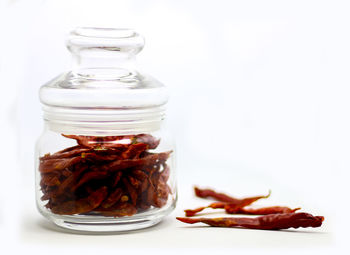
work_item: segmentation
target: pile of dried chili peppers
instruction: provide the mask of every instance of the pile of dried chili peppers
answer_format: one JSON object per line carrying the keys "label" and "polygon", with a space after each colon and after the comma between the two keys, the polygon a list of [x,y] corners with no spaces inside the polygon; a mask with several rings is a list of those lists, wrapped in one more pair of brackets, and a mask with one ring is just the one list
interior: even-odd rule
{"label": "pile of dried chili peppers", "polygon": [[167,183],[170,173],[170,169],[166,162],[172,151],[159,153],[149,152],[158,147],[160,140],[148,134],[139,135],[117,136],[107,136],[103,137],[89,136],[63,135],[64,137],[77,140],[78,145],[64,149],[53,154],[47,154],[40,158],[39,170],[41,177],[40,184],[43,195],[41,199],[48,202],[45,206],[53,213],[63,215],[88,214],[117,217],[130,216],[143,211],[152,207],[163,207],[167,202],[168,196],[171,191]]}
{"label": "pile of dried chili peppers", "polygon": [[[185,211],[187,217],[177,217],[177,219],[185,223],[191,224],[198,223],[203,223],[215,227],[237,227],[253,229],[273,230],[304,227],[320,227],[324,219],[322,216],[314,216],[307,213],[295,212],[301,208],[292,209],[288,207],[275,206],[271,207],[255,208],[246,208],[257,200],[264,198],[268,198],[270,194],[263,196],[250,197],[239,199],[215,191],[211,189],[202,189],[195,187],[194,190],[197,197],[204,198],[211,198],[217,201],[207,206]],[[224,209],[226,213],[231,214],[263,215],[258,217],[235,217],[213,218],[189,218],[207,208],[211,208],[215,209],[220,208]]]}

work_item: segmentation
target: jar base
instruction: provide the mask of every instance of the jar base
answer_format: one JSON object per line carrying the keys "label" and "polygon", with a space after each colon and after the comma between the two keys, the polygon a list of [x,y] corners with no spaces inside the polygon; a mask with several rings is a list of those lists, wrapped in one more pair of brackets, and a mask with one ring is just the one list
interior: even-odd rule
{"label": "jar base", "polygon": [[156,210],[156,212],[152,210],[150,212],[137,214],[137,215],[122,217],[115,218],[115,217],[91,216],[85,215],[59,215],[53,214],[47,211],[39,210],[42,215],[59,227],[73,232],[82,233],[97,233],[104,234],[102,233],[124,232],[142,229],[147,228],[153,226],[157,224],[167,215],[174,209],[175,205],[169,207]]}
{"label": "jar base", "polygon": [[75,221],[74,222],[55,218],[51,221],[59,227],[73,231],[82,232],[90,232],[99,233],[103,234],[104,233],[123,232],[142,229],[150,227],[155,225],[159,223],[162,219],[148,220],[143,220],[132,222],[119,222],[117,221],[113,223],[112,222],[108,223],[104,222],[96,222],[90,223]]}

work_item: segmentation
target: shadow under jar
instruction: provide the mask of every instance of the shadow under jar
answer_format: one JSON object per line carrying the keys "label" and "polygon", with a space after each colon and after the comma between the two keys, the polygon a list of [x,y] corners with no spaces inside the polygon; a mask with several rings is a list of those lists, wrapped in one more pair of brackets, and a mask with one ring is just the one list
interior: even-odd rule
{"label": "shadow under jar", "polygon": [[41,214],[59,226],[73,230],[101,232],[125,231],[148,227],[157,223],[175,208],[177,196],[175,174],[175,153],[172,140],[165,127],[164,120],[165,107],[168,97],[164,86],[152,77],[139,73],[134,66],[136,54],[143,48],[144,39],[134,31],[126,29],[78,28],[68,36],[67,46],[73,55],[74,65],[72,70],[59,76],[40,88],[40,99],[43,105],[44,117],[44,131],[38,140],[36,147],[36,196],[37,206]]}

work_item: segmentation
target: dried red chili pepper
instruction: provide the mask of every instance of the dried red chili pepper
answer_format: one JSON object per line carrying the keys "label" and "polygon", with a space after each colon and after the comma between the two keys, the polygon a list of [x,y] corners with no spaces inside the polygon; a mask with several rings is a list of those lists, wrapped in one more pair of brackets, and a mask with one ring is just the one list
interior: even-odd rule
{"label": "dried red chili pepper", "polygon": [[88,169],[88,167],[86,166],[82,166],[77,169],[69,176],[66,178],[58,188],[56,192],[53,193],[53,197],[56,197],[62,194],[66,191],[66,189],[74,187],[73,184],[74,186],[75,181],[79,178],[82,173]]}
{"label": "dried red chili pepper", "polygon": [[230,211],[237,210],[244,207],[249,205],[258,200],[263,198],[267,198],[270,196],[271,192],[270,191],[268,195],[261,196],[249,197],[241,199],[234,198],[229,196],[222,193],[218,193],[210,189],[208,189],[202,190],[196,187],[195,188],[195,194],[200,197],[204,198],[211,197],[215,198],[220,201],[225,201],[223,202],[219,202],[210,204],[209,206],[201,207],[195,209],[189,210],[191,209],[185,210],[186,216],[191,217],[189,216],[193,216],[197,213],[207,208],[214,208],[212,209],[221,208],[225,208],[226,211]]}
{"label": "dried red chili pepper", "polygon": [[42,200],[47,201],[46,208],[57,214],[98,214],[116,217],[129,216],[153,206],[158,207],[164,206],[167,202],[170,189],[167,183],[169,176],[170,169],[166,162],[171,152],[153,153],[148,150],[157,148],[160,140],[146,134],[139,135],[117,136],[100,137],[68,135],[63,136],[76,140],[79,145],[70,147],[52,154],[47,154],[39,158],[40,163],[39,168],[41,176],[40,185],[43,193]]}
{"label": "dried red chili pepper", "polygon": [[292,209],[288,207],[276,206],[272,206],[274,207],[253,208],[240,207],[236,208],[232,207],[225,208],[226,213],[233,214],[238,214],[257,215],[265,215],[272,214],[289,213],[293,213],[302,208],[298,208]]}
{"label": "dried red chili pepper", "polygon": [[140,184],[140,192],[142,193],[147,190],[147,189],[149,185],[148,179],[147,181],[148,175],[146,173],[141,170],[134,170],[132,171],[132,175],[135,179],[139,180]]}
{"label": "dried red chili pepper", "polygon": [[40,160],[56,159],[69,158],[80,155],[80,154],[84,152],[86,153],[91,151],[91,149],[87,148],[82,148],[78,145],[79,146],[70,147],[66,149],[55,153],[51,155],[49,153],[40,158]]}
{"label": "dried red chili pepper", "polygon": [[56,214],[68,214],[66,215],[85,213],[90,211],[98,207],[105,198],[107,194],[107,187],[103,187],[91,193],[88,197],[82,199],[69,201],[59,204],[56,205],[51,207],[51,211]]}
{"label": "dried red chili pepper", "polygon": [[109,210],[103,210],[99,208],[95,211],[104,216],[109,216],[118,217],[131,216],[137,213],[137,208],[131,204],[126,202],[121,202],[110,208],[107,209]]}
{"label": "dried red chili pepper", "polygon": [[91,180],[102,179],[107,177],[108,175],[108,173],[106,172],[99,171],[97,172],[89,172],[85,174],[80,178],[79,182],[71,187],[71,191],[75,192],[74,191],[76,190],[85,183],[86,183]]}
{"label": "dried red chili pepper", "polygon": [[133,138],[134,144],[135,142],[148,144],[150,149],[154,149],[157,148],[160,142],[160,139],[156,139],[156,138],[148,134],[140,134],[142,135],[138,135]]}
{"label": "dried red chili pepper", "polygon": [[114,180],[112,184],[113,189],[115,187],[116,187],[120,180],[122,176],[123,172],[120,171],[116,173]]}
{"label": "dried red chili pepper", "polygon": [[163,207],[166,204],[168,195],[170,190],[169,186],[164,182],[160,180],[156,186],[156,191],[155,206],[161,208],[159,207]]}
{"label": "dried red chili pepper", "polygon": [[121,188],[117,188],[116,190],[111,193],[110,194],[107,199],[105,199],[101,205],[104,209],[110,208],[112,206],[120,200],[123,194],[123,190]]}
{"label": "dried red chili pepper", "polygon": [[[247,203],[246,205],[250,204],[259,199],[263,198],[267,198],[269,197],[271,192],[269,190],[269,194],[265,196],[260,196],[242,199],[238,199],[227,195],[223,193],[219,193],[211,189],[201,189],[197,187],[194,187],[195,195],[198,197],[202,198],[206,198],[210,197],[217,201],[225,202],[233,204],[236,204]],[[242,201],[245,200],[245,202]]]}
{"label": "dried red chili pepper", "polygon": [[225,209],[226,213],[231,214],[238,214],[259,215],[275,214],[280,213],[292,213],[298,210],[300,210],[300,208],[290,209],[292,208],[286,207],[276,206],[272,207],[254,208],[249,208],[243,207],[239,205],[234,205],[221,202],[216,202],[218,203],[213,203],[206,207],[201,207],[196,209],[190,210],[191,209],[185,210],[186,217],[191,217],[195,215],[197,213],[207,208],[211,208],[215,209],[220,208]]}
{"label": "dried red chili pepper", "polygon": [[131,144],[139,143],[143,143],[148,144],[150,149],[154,149],[159,145],[160,139],[157,139],[151,135],[147,134],[134,135],[116,136],[108,136],[100,137],[92,136],[70,135],[66,135],[62,134],[65,138],[75,139],[80,146],[91,148],[98,147],[106,148],[123,147],[124,142],[120,142],[123,140],[129,140]]}
{"label": "dried red chili pepper", "polygon": [[146,179],[148,176],[146,173],[141,170],[135,169],[137,170],[133,170],[132,173],[134,177],[142,181]]}
{"label": "dried red chili pepper", "polygon": [[76,157],[68,158],[61,158],[49,159],[41,160],[40,162],[39,171],[42,173],[47,173],[55,171],[59,171],[72,166],[75,164],[79,163],[82,159],[82,157],[80,156],[74,156]]}
{"label": "dried red chili pepper", "polygon": [[159,164],[163,164],[168,158],[171,152],[172,151],[167,152],[150,154],[142,158],[135,159],[131,159],[117,160],[102,166],[100,168],[103,172],[103,170],[110,171],[114,171],[123,170],[128,168],[144,166],[154,166]]}
{"label": "dried red chili pepper", "polygon": [[52,174],[45,174],[47,175],[42,175],[41,182],[40,180],[40,185],[42,186],[46,185],[47,186],[57,186],[61,184],[61,183],[59,179],[56,175]]}
{"label": "dried red chili pepper", "polygon": [[135,206],[136,206],[138,195],[137,196],[137,191],[129,182],[126,178],[123,178],[123,182],[129,195],[131,199],[132,204]]}
{"label": "dried red chili pepper", "polygon": [[75,139],[80,146],[91,148],[103,146],[104,147],[117,147],[123,144],[118,142],[118,141],[125,139],[131,139],[129,138],[133,136],[109,136],[101,137],[91,136],[71,135],[67,135],[63,134],[61,135],[67,138],[74,139]]}
{"label": "dried red chili pepper", "polygon": [[167,165],[163,165],[163,169],[165,169],[160,173],[160,177],[163,182],[167,182],[169,178],[170,174],[170,167]]}
{"label": "dried red chili pepper", "polygon": [[83,153],[82,152],[81,157],[87,160],[89,160],[96,163],[99,162],[108,162],[117,160],[121,160],[123,158],[119,155],[111,154],[104,155],[100,154],[96,154],[96,152],[91,152],[87,153]]}
{"label": "dried red chili pepper", "polygon": [[125,159],[135,158],[139,158],[140,154],[145,151],[149,148],[149,145],[144,143],[138,143],[136,144],[131,144],[126,151],[122,153],[122,158]]}
{"label": "dried red chili pepper", "polygon": [[223,193],[219,193],[211,189],[201,189],[197,187],[194,187],[195,195],[198,197],[203,198],[207,198],[209,197],[215,199],[216,201],[227,202],[234,202],[237,200]]}
{"label": "dried red chili pepper", "polygon": [[283,213],[281,214],[271,214],[253,218],[239,217],[217,218],[189,218],[177,217],[178,220],[189,224],[200,223],[204,223],[211,226],[216,227],[240,227],[252,229],[273,230],[304,227],[302,228],[311,227],[320,227],[325,217],[319,216],[314,216],[310,214],[306,213]]}

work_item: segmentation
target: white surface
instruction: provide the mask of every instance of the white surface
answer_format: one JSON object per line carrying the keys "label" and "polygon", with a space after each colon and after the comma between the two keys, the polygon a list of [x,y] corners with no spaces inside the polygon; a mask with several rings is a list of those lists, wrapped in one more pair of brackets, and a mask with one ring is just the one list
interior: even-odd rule
{"label": "white surface", "polygon": [[[77,248],[85,250],[96,249],[103,247],[108,250],[117,249],[126,249],[135,248],[151,250],[155,248],[164,249],[171,249],[175,248],[180,249],[194,248],[199,249],[226,249],[233,250],[258,251],[263,254],[268,251],[279,252],[313,251],[317,250],[321,252],[329,251],[334,243],[334,237],[331,232],[329,227],[330,221],[328,216],[324,226],[319,229],[305,229],[278,231],[270,231],[238,229],[210,228],[203,225],[187,225],[175,220],[175,217],[184,215],[181,209],[190,207],[191,208],[195,205],[203,205],[209,203],[202,200],[193,198],[191,189],[181,187],[183,192],[179,205],[175,212],[173,213],[157,226],[148,229],[117,235],[80,235],[68,233],[57,228],[47,222],[34,211],[21,219],[25,219],[22,225],[19,239],[23,245],[28,246],[71,247],[72,249]],[[226,216],[223,214],[215,214],[215,216]],[[27,204],[26,208],[32,207],[31,204]],[[259,204],[270,204],[266,201]]]}
{"label": "white surface", "polygon": [[[9,248],[16,252],[58,254],[80,251],[84,254],[107,252],[119,253],[121,248],[129,249],[124,253],[143,253],[142,247],[152,248],[151,254],[178,253],[185,249],[192,252],[207,251],[211,254],[227,248],[229,252],[269,254],[273,253],[346,254],[347,224],[342,218],[347,216],[350,143],[349,94],[350,46],[350,7],[347,1],[160,1],[105,1],[44,1],[2,0],[0,4],[1,33],[0,48],[0,69],[1,89],[6,92],[0,93],[2,145],[0,149],[3,176],[0,180],[0,234],[2,249]],[[169,122],[178,144],[178,176],[180,195],[177,210],[160,225],[152,229],[123,235],[103,236],[72,235],[52,230],[35,210],[34,201],[33,153],[34,143],[42,128],[38,89],[42,84],[70,66],[70,55],[63,45],[65,33],[77,25],[92,26],[133,27],[146,37],[146,45],[138,60],[142,69],[156,77],[171,89],[171,99],[168,110]],[[312,213],[326,216],[324,227],[315,230],[281,231],[262,231],[208,228],[187,226],[174,220],[175,216],[182,215],[182,210],[203,203],[193,198],[191,188],[193,184],[211,186],[238,196],[261,194],[271,188],[273,197],[261,204],[299,206]]]}

